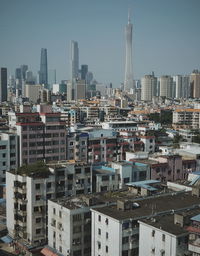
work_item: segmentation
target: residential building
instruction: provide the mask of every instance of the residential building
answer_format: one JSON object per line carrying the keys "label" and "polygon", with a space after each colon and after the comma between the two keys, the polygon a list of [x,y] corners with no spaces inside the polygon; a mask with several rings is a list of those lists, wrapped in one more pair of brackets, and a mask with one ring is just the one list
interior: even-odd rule
{"label": "residential building", "polygon": [[200,98],[200,72],[198,70],[194,70],[190,76],[190,80],[191,92],[191,97],[194,98]]}
{"label": "residential building", "polygon": [[6,171],[15,170],[18,166],[19,163],[18,162],[18,139],[16,134],[7,132],[3,132],[1,133],[0,134],[0,183],[1,185],[6,183]]}
{"label": "residential building", "polygon": [[9,123],[10,127],[14,129],[16,133],[19,137],[19,153],[20,159],[19,163],[20,165],[32,163],[46,159],[47,162],[52,161],[66,160],[66,134],[65,123],[60,120],[60,113],[42,113],[34,112],[36,113],[26,112],[21,113],[15,112],[9,112]]}
{"label": "residential building", "polygon": [[47,200],[52,199],[59,198],[63,196],[73,196],[83,194],[87,194],[91,192],[91,166],[85,163],[79,162],[58,162],[47,166],[38,161],[32,165],[24,166],[10,172],[6,172],[6,183],[7,191],[6,195],[7,203],[7,226],[9,235],[28,248],[42,245],[47,243]]}
{"label": "residential building", "polygon": [[173,93],[172,91],[173,83],[172,77],[168,76],[162,76],[159,78],[160,88],[160,93],[159,95],[164,97],[171,98]]}
{"label": "residential building", "polygon": [[[91,256],[91,214],[90,209],[105,206],[105,202],[98,197],[94,195],[85,195],[81,196],[72,198],[65,198],[57,200],[48,200],[48,245],[53,252],[59,253],[63,255],[86,256]],[[41,251],[48,249],[46,248]]]}
{"label": "residential building", "polygon": [[[150,220],[145,220],[139,221],[139,256],[148,255],[162,256],[167,255],[177,255],[175,256],[189,255],[188,246],[189,232],[182,227],[174,223],[174,215],[169,215],[153,218]],[[143,242],[145,241],[145,247]]]}
{"label": "residential building", "polygon": [[[181,212],[185,209],[195,209],[199,210],[199,198],[187,193],[175,193],[172,195],[159,195],[152,198],[145,198],[142,200],[118,200],[117,205],[113,205],[101,208],[91,209],[92,215],[92,256],[105,255],[151,255],[151,249],[154,249],[148,247],[149,243],[148,239],[139,240],[140,234],[139,224],[138,221],[154,218],[157,216],[168,216],[175,212],[176,213]],[[181,241],[180,245],[177,245],[177,249],[181,249],[181,243],[186,246],[186,240],[184,244],[184,237],[188,237],[188,232],[182,233],[175,238],[175,241]],[[144,247],[144,241],[147,241],[147,248],[150,248],[150,253],[146,254],[139,254],[139,249],[142,245]],[[167,242],[169,237],[174,237],[170,234],[165,233]],[[159,227],[157,230],[162,241],[162,234],[159,233]],[[158,245],[159,250],[163,245],[162,243]],[[142,236],[146,238],[146,237],[142,229]],[[174,254],[165,254],[168,255],[176,255]],[[140,240],[142,244],[140,246]],[[155,255],[161,255],[160,253]]]}
{"label": "residential building", "polygon": [[152,75],[145,75],[141,80],[141,100],[146,101],[152,101],[152,97],[155,96],[157,96],[157,78]]}

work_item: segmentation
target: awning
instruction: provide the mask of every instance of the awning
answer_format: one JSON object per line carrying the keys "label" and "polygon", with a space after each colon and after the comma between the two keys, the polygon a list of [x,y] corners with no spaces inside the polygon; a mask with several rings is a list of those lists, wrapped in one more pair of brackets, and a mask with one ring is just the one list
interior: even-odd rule
{"label": "awning", "polygon": [[57,256],[59,255],[53,252],[49,249],[47,248],[43,248],[41,251],[42,254],[46,256]]}
{"label": "awning", "polygon": [[9,236],[8,235],[0,238],[4,243],[10,243],[14,240]]}

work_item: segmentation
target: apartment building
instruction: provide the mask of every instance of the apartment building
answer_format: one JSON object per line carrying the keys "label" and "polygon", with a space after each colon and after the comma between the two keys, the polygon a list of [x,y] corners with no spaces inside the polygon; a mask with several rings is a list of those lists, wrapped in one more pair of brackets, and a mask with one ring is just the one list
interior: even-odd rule
{"label": "apartment building", "polygon": [[88,138],[89,136],[87,132],[80,132],[76,131],[78,132],[71,132],[67,134],[66,144],[67,146],[66,150],[67,160],[72,160],[79,161],[77,160],[83,161],[87,161],[88,157]]}
{"label": "apartment building", "polygon": [[[94,195],[86,195],[72,198],[65,198],[57,200],[48,200],[48,244],[50,252],[59,253],[63,255],[70,256],[70,255],[77,256],[91,256],[91,214],[90,209],[98,207],[103,207],[106,203],[98,197]],[[47,248],[43,249],[47,251]]]}
{"label": "apartment building", "polygon": [[[92,256],[105,255],[120,255],[124,256],[152,255],[151,250],[147,253],[139,254],[139,248],[142,247],[144,242],[149,244],[148,238],[144,235],[145,240],[139,240],[140,234],[139,224],[138,221],[154,218],[157,216],[168,216],[174,213],[183,212],[183,209],[199,209],[199,198],[187,193],[174,193],[172,201],[172,195],[155,196],[154,198],[148,198],[141,200],[118,200],[116,205],[106,206],[101,208],[91,209],[92,215]],[[180,241],[189,235],[187,231],[185,233],[181,233],[180,237]],[[177,255],[175,254],[165,254],[162,250],[163,254],[154,254],[157,255]],[[165,235],[166,241],[168,241],[167,233]],[[141,229],[142,235],[145,233]],[[179,235],[176,240],[179,241]],[[161,243],[158,248],[162,247]]]}
{"label": "apartment building", "polygon": [[88,161],[89,163],[102,162],[117,160],[117,135],[114,131],[110,130],[101,129],[91,131],[87,134],[89,135],[88,140]]}
{"label": "apartment building", "polygon": [[91,166],[84,163],[67,162],[63,163],[55,163],[47,166],[38,162],[34,164],[20,167],[17,171],[6,172],[6,185],[7,189],[6,198],[7,202],[6,206],[7,212],[7,226],[9,234],[12,237],[19,240],[23,245],[38,246],[47,242],[47,200],[52,199],[59,198],[63,196],[68,196],[91,193]]}
{"label": "apartment building", "polygon": [[137,122],[133,121],[111,121],[109,122],[103,122],[102,124],[102,128],[105,129],[112,129],[114,131],[136,131],[137,129]]}
{"label": "apartment building", "polygon": [[177,109],[173,111],[173,125],[178,128],[186,128],[199,129],[200,127],[200,109]]}
{"label": "apartment building", "polygon": [[[169,215],[153,218],[150,220],[145,220],[139,221],[139,256],[148,255],[162,256],[167,255],[175,255],[177,256],[190,255],[188,249],[189,232],[183,227],[174,223],[174,215]],[[143,241],[145,241],[145,246],[143,245]]]}
{"label": "apartment building", "polygon": [[52,161],[66,160],[66,132],[65,123],[60,120],[60,113],[44,113],[34,112],[36,113],[28,112],[8,112],[9,120],[9,125],[12,130],[19,136],[19,163],[20,165],[33,163],[37,161],[42,161],[44,158],[47,162]]}
{"label": "apartment building", "polygon": [[0,133],[0,184],[5,184],[6,175],[6,171],[13,170],[15,170],[18,166],[18,142],[17,135],[12,133],[6,132],[4,133]]}

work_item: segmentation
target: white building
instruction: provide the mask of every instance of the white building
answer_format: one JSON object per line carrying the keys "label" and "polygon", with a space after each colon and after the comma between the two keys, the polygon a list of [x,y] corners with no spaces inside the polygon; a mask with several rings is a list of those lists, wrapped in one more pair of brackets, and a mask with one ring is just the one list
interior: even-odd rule
{"label": "white building", "polygon": [[105,206],[105,203],[103,202],[97,197],[90,195],[91,196],[86,196],[71,198],[70,199],[64,198],[60,200],[48,200],[48,246],[57,252],[63,255],[86,256],[91,256],[91,214],[90,209],[92,208]]}
{"label": "white building", "polygon": [[[171,211],[182,212],[184,208],[187,209],[194,209],[195,205],[199,210],[199,198],[185,193],[181,194],[173,194],[173,201],[172,199],[172,195],[166,195],[134,201],[122,200],[118,200],[117,204],[91,210],[92,214],[92,256],[107,255],[127,256],[134,255],[149,256],[158,255],[173,256],[177,255],[184,256],[183,251],[187,250],[186,246],[188,234],[188,231],[183,231],[173,234],[174,230],[170,233],[169,229],[165,232],[164,226],[159,232],[159,227],[155,227],[153,228],[150,226],[147,233],[145,234],[146,226],[139,229],[138,219],[140,222],[146,219],[154,218],[162,215],[164,221],[164,216],[173,216]],[[158,234],[154,246],[151,235],[152,233],[152,229]],[[169,223],[167,221],[163,223],[167,229]],[[155,249],[155,253],[159,252],[161,254],[153,254]],[[138,250],[142,248],[140,253]],[[163,246],[165,242],[166,247]],[[167,251],[171,249],[171,252]]]}
{"label": "white building", "polygon": [[6,171],[13,170],[17,168],[19,163],[18,162],[18,137],[16,134],[10,133],[0,133],[0,184],[4,184],[5,182],[6,175]]}
{"label": "white building", "polygon": [[6,203],[7,211],[7,227],[10,236],[14,238],[18,237],[22,239],[31,246],[38,246],[41,244],[45,244],[47,240],[47,223],[46,225],[47,217],[46,218],[47,210],[47,200],[52,199],[59,198],[63,196],[69,196],[73,195],[86,194],[91,192],[91,167],[85,163],[66,162],[64,163],[60,163],[49,165],[49,167],[36,164],[34,166],[22,167],[15,174],[15,171],[11,172],[6,172],[6,183],[7,191],[6,195],[7,205]]}
{"label": "white building", "polygon": [[[188,255],[187,252],[189,233],[182,227],[178,225],[174,224],[174,215],[169,215],[167,216],[162,216],[159,218],[153,218],[150,220],[139,221],[139,256],[149,255],[160,256],[179,256]],[[143,245],[145,240],[145,246]]]}
{"label": "white building", "polygon": [[115,131],[136,131],[137,129],[137,122],[133,121],[111,121],[109,122],[103,122],[102,124],[102,128],[105,129],[111,129]]}
{"label": "white building", "polygon": [[173,82],[172,77],[168,76],[162,76],[159,78],[160,86],[160,96],[164,96],[168,98],[171,98],[172,96],[172,90]]}
{"label": "white building", "polygon": [[157,90],[157,78],[152,75],[145,75],[141,80],[141,100],[146,101],[152,101],[152,97],[155,96],[156,96]]}

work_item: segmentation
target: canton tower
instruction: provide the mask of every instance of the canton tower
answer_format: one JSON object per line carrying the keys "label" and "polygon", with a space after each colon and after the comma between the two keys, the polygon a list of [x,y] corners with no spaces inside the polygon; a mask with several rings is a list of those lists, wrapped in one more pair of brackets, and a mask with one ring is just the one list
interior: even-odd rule
{"label": "canton tower", "polygon": [[125,91],[129,91],[134,88],[133,72],[132,57],[132,30],[133,26],[131,23],[130,17],[130,13],[129,11],[128,18],[128,23],[125,28],[125,32],[126,46],[126,51],[125,68],[125,72],[124,89]]}

